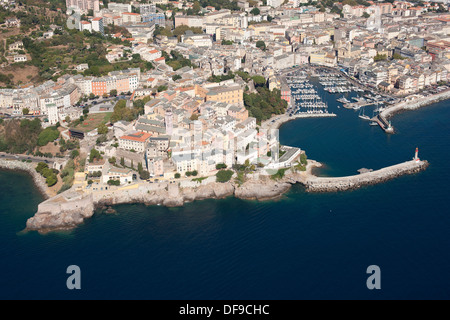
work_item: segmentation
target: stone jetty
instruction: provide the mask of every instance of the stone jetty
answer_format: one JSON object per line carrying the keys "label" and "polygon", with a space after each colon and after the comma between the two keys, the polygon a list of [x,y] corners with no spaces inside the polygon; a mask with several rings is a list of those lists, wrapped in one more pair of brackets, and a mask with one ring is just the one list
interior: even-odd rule
{"label": "stone jetty", "polygon": [[380,183],[398,177],[402,175],[415,173],[424,170],[428,165],[428,161],[418,161],[413,160],[383,168],[379,170],[367,172],[352,176],[331,178],[323,177],[312,177],[307,180],[306,185],[307,190],[311,192],[328,192],[343,191],[358,188],[362,186]]}

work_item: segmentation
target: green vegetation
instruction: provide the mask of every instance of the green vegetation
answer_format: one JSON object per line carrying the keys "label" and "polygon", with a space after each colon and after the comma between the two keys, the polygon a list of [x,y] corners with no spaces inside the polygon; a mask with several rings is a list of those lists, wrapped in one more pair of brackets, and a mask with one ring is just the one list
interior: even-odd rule
{"label": "green vegetation", "polygon": [[234,172],[231,170],[221,170],[216,173],[216,181],[222,183],[228,182],[231,178]]}
{"label": "green vegetation", "polygon": [[225,9],[229,9],[235,11],[239,11],[240,9],[237,4],[237,1],[221,0],[199,0],[201,6],[204,8],[208,6],[214,6],[216,10]]}
{"label": "green vegetation", "polygon": [[160,92],[165,91],[169,88],[168,87],[167,85],[161,85],[157,87],[157,91]]}
{"label": "green vegetation", "polygon": [[276,180],[282,179],[284,177],[285,171],[288,169],[278,169],[278,170],[275,174],[271,175],[271,179]]}
{"label": "green vegetation", "polygon": [[259,39],[256,43],[256,47],[259,48],[264,51],[266,50],[266,45],[264,41],[260,40]]}
{"label": "green vegetation", "polygon": [[73,184],[75,171],[75,164],[73,160],[69,160],[63,170],[61,170],[60,175],[63,181],[63,185],[58,192],[59,193],[60,193],[66,190],[70,189]]}
{"label": "green vegetation", "polygon": [[107,183],[109,185],[120,186],[120,180],[108,180]]}
{"label": "green vegetation", "polygon": [[203,32],[201,27],[190,27],[186,25],[181,25],[177,27],[172,31],[166,28],[162,28],[158,26],[155,29],[154,36],[161,34],[162,35],[169,37],[174,37],[174,36],[178,37],[179,41],[182,34],[183,36],[188,30],[193,32],[195,34],[202,34]]}
{"label": "green vegetation", "polygon": [[227,167],[227,165],[223,163],[218,163],[220,164],[216,164],[216,169],[218,170],[222,169],[226,169]]}
{"label": "green vegetation", "polygon": [[52,126],[54,127],[49,127],[45,129],[41,132],[40,133],[38,137],[37,144],[39,146],[43,146],[47,145],[47,143],[55,141],[59,136],[60,134],[57,128],[58,127]]}
{"label": "green vegetation", "polygon": [[92,148],[90,152],[89,158],[89,162],[91,163],[95,161],[93,160],[97,160],[97,161],[102,159],[103,158],[100,153],[99,151],[94,148]]}
{"label": "green vegetation", "polygon": [[101,123],[105,124],[109,122],[111,117],[113,113],[111,112],[106,112],[108,113],[103,113],[91,114],[80,117],[80,119],[77,119],[71,122],[70,125],[72,127],[82,131],[87,132],[94,130],[96,128],[98,128]]}
{"label": "green vegetation", "polygon": [[287,107],[287,102],[281,98],[280,90],[276,89],[271,91],[266,87],[259,87],[255,89],[257,89],[258,93],[249,93],[251,94],[244,93],[243,97],[245,106],[249,111],[249,115],[256,118],[258,122],[268,119],[274,114],[283,114]]}
{"label": "green vegetation", "polygon": [[185,173],[187,177],[192,176],[197,176],[198,174],[199,173],[195,170],[193,171],[188,171]]}
{"label": "green vegetation", "polygon": [[126,106],[126,100],[119,100],[115,105],[113,114],[112,114],[110,119],[111,123],[113,123],[121,120],[130,121],[134,120],[135,119],[137,115],[133,110],[134,109],[128,108]]}
{"label": "green vegetation", "polygon": [[232,45],[235,43],[231,40],[227,40],[223,39],[221,42],[221,45]]}
{"label": "green vegetation", "polygon": [[260,14],[260,10],[259,9],[255,7],[256,8],[254,8],[249,12],[253,15],[259,15]]}
{"label": "green vegetation", "polygon": [[3,126],[2,134],[0,134],[0,151],[4,151],[18,154],[27,152],[30,153],[34,152],[37,146],[38,137],[42,131],[41,122],[38,118],[31,120],[27,119],[19,120],[11,120],[5,121],[0,125]]}
{"label": "green vegetation", "polygon": [[378,54],[373,58],[375,62],[380,61],[381,61],[387,60],[387,55],[383,54]]}
{"label": "green vegetation", "polygon": [[180,173],[176,172],[178,173],[175,173],[174,178],[179,179],[181,177]]}
{"label": "green vegetation", "polygon": [[165,59],[166,64],[172,67],[174,71],[186,66],[191,67],[193,66],[190,60],[185,58],[183,55],[178,52],[174,50],[172,50],[171,52],[170,50],[170,55],[164,51],[162,51],[162,55]]}
{"label": "green vegetation", "polygon": [[58,180],[56,175],[59,171],[52,169],[51,170],[45,162],[39,162],[35,169],[38,173],[40,173],[45,179],[46,177],[46,183],[48,187],[50,187],[56,184]]}
{"label": "green vegetation", "polygon": [[214,75],[208,78],[207,80],[210,82],[216,82],[216,83],[227,80],[232,79],[234,79],[235,75],[233,72],[229,71],[228,74],[224,75],[216,76]]}
{"label": "green vegetation", "polygon": [[150,178],[150,173],[146,170],[143,169],[142,163],[138,163],[138,172],[140,176],[141,181],[142,180],[146,180]]}
{"label": "green vegetation", "polygon": [[178,79],[182,79],[182,76],[181,76],[177,74],[173,76],[172,75],[172,80],[175,81],[180,80]]}
{"label": "green vegetation", "polygon": [[97,130],[99,135],[100,134],[107,134],[108,132],[108,128],[105,124],[105,123],[102,122],[98,127]]}
{"label": "green vegetation", "polygon": [[298,162],[294,167],[294,170],[302,171],[306,171],[307,159],[307,157],[305,153],[302,153]]}
{"label": "green vegetation", "polygon": [[402,54],[394,53],[392,57],[394,59],[403,60],[407,58],[400,55]]}
{"label": "green vegetation", "polygon": [[197,182],[198,182],[200,185],[202,181],[208,178],[209,177],[200,177],[198,178],[193,178],[192,181]]}

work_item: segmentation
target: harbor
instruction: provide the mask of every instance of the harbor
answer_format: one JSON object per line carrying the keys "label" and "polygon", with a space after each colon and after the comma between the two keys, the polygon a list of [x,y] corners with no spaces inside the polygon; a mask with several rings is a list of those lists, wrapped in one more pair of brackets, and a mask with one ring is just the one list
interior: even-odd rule
{"label": "harbor", "polygon": [[327,103],[323,101],[322,97],[318,90],[310,81],[308,74],[304,71],[301,71],[295,74],[288,74],[285,78],[286,82],[290,89],[291,103],[286,112],[291,117],[299,115],[318,114],[329,114]]}

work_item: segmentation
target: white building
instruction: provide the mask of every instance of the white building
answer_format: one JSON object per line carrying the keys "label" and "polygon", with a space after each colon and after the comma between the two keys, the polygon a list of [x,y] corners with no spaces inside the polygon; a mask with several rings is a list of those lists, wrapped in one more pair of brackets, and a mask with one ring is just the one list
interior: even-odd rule
{"label": "white building", "polygon": [[101,33],[104,37],[104,31],[103,18],[99,17],[92,19],[92,30]]}

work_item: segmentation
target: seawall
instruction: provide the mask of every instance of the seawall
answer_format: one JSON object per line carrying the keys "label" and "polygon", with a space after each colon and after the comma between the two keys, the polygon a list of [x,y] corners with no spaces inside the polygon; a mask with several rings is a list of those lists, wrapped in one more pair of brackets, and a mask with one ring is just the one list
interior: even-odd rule
{"label": "seawall", "polygon": [[314,176],[311,172],[314,167],[319,167],[321,164],[309,159],[306,171],[296,171],[288,170],[280,180],[274,180],[268,175],[255,175],[240,185],[236,184],[233,179],[225,183],[212,182],[207,184],[200,184],[195,187],[181,187],[176,183],[163,182],[158,184],[131,185],[94,193],[86,193],[69,190],[60,194],[41,203],[35,216],[27,220],[26,230],[36,230],[42,232],[63,229],[69,229],[83,223],[84,219],[89,218],[94,214],[95,208],[105,208],[105,206],[132,203],[142,203],[146,205],[161,205],[169,207],[182,206],[188,202],[212,198],[217,199],[233,196],[240,199],[261,201],[280,198],[293,185],[299,183],[305,185],[307,192],[333,192],[359,188],[365,185],[380,183],[402,175],[415,173],[425,169],[428,165],[428,161],[409,161],[375,171],[352,176],[332,178]]}

